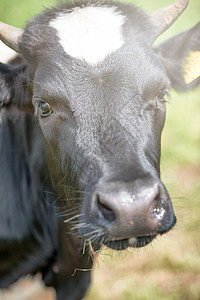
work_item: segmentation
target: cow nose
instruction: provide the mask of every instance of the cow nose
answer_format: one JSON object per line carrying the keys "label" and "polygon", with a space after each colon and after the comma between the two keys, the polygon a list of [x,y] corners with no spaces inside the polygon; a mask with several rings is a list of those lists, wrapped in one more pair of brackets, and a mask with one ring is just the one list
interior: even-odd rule
{"label": "cow nose", "polygon": [[155,182],[151,185],[145,185],[138,181],[131,184],[114,185],[102,188],[98,188],[93,192],[91,206],[93,221],[106,230],[112,239],[123,239],[133,237],[137,237],[158,234],[159,226],[165,214],[165,210],[162,204],[162,191],[158,182]]}
{"label": "cow nose", "polygon": [[110,202],[109,199],[106,199],[105,195],[103,195],[97,194],[96,196],[97,206],[99,210],[99,211],[105,220],[107,222],[111,224],[111,223],[115,222],[116,218],[116,214],[114,209],[111,208],[112,205],[108,202]]}

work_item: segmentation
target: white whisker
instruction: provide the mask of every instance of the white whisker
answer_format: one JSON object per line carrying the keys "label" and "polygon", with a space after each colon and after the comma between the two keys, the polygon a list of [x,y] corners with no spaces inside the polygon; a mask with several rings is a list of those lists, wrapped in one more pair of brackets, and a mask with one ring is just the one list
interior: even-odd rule
{"label": "white whisker", "polygon": [[67,223],[75,219],[80,217],[82,214],[77,214],[79,215],[76,215],[68,219],[64,220],[64,223]]}

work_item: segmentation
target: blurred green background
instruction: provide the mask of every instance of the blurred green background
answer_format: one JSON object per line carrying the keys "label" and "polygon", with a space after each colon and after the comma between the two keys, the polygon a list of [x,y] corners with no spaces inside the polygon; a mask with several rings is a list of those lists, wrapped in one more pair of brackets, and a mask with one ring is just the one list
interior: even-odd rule
{"label": "blurred green background", "polygon": [[[99,254],[93,274],[93,285],[86,299],[91,300],[169,300],[173,299],[184,300],[200,300],[200,88],[185,94],[178,94],[172,90],[172,101],[168,106],[167,119],[162,139],[162,159],[161,164],[162,178],[172,197],[173,203],[178,220],[176,227],[167,235],[159,238],[149,246],[144,249],[127,251],[122,253],[118,253],[105,249]],[[48,7],[54,4],[56,0],[0,0],[0,20],[19,27],[24,27],[27,20],[41,11],[44,7]],[[171,28],[161,37],[160,41],[193,26],[200,21],[200,0],[190,0],[189,7]],[[158,1],[144,0],[127,1],[135,4],[149,12],[172,3],[174,1],[162,0]]]}

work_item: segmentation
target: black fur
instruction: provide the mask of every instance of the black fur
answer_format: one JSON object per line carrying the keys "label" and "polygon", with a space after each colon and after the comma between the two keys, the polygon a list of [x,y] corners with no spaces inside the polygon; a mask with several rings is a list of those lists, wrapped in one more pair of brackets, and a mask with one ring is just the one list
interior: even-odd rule
{"label": "black fur", "polygon": [[[149,243],[159,234],[163,234],[172,228],[175,223],[175,218],[169,196],[160,179],[160,139],[165,120],[165,103],[163,93],[169,90],[171,84],[178,89],[185,89],[182,74],[182,62],[188,51],[198,49],[200,45],[198,31],[199,26],[178,36],[178,44],[173,38],[155,49],[151,45],[155,30],[148,16],[136,7],[112,2],[88,2],[64,3],[57,7],[46,11],[29,22],[20,42],[20,53],[23,59],[22,63],[16,66],[0,64],[0,197],[0,288],[6,288],[23,275],[41,272],[46,285],[56,289],[58,299],[83,299],[90,282],[90,270],[93,264],[89,239],[92,243],[93,251],[97,250],[104,244],[113,249],[121,250],[130,246],[141,247]],[[115,5],[117,10],[126,16],[123,32],[125,43],[122,47],[96,66],[89,65],[84,61],[75,59],[65,53],[59,43],[55,30],[47,24],[61,12],[69,13],[75,6],[81,7],[85,5]],[[138,224],[139,234],[135,228],[134,234],[125,236],[131,227],[125,224],[130,216],[128,209],[121,227],[115,226],[112,233],[113,220],[117,219],[112,209],[105,205],[100,204],[100,195],[104,193],[120,203],[120,192],[125,194],[124,199],[129,200],[130,209],[137,221],[136,207],[140,213]],[[147,225],[148,221],[140,207],[145,205],[149,187],[153,191],[154,186],[160,188],[155,200],[160,202],[165,213],[155,230],[151,232]],[[48,116],[41,116],[40,104],[46,101],[52,109]],[[131,246],[128,239],[136,235],[137,244]],[[143,236],[141,232],[146,225],[148,233]],[[190,89],[200,83],[198,78],[195,83],[191,83]],[[180,77],[179,81],[174,74],[174,69]],[[156,218],[154,206],[152,221]]]}

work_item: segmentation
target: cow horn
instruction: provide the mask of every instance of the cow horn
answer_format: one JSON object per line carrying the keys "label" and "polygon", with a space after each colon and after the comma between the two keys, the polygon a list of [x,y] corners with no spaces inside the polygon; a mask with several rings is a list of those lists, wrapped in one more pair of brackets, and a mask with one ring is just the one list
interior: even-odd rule
{"label": "cow horn", "polygon": [[19,47],[19,41],[21,38],[24,31],[23,30],[9,25],[2,22],[0,22],[0,40],[10,48],[16,51],[16,52],[20,52]]}
{"label": "cow horn", "polygon": [[180,0],[176,2],[153,13],[150,15],[151,19],[157,30],[155,39],[156,38],[162,33],[168,29],[175,21],[179,16],[184,11],[188,4],[189,0]]}

